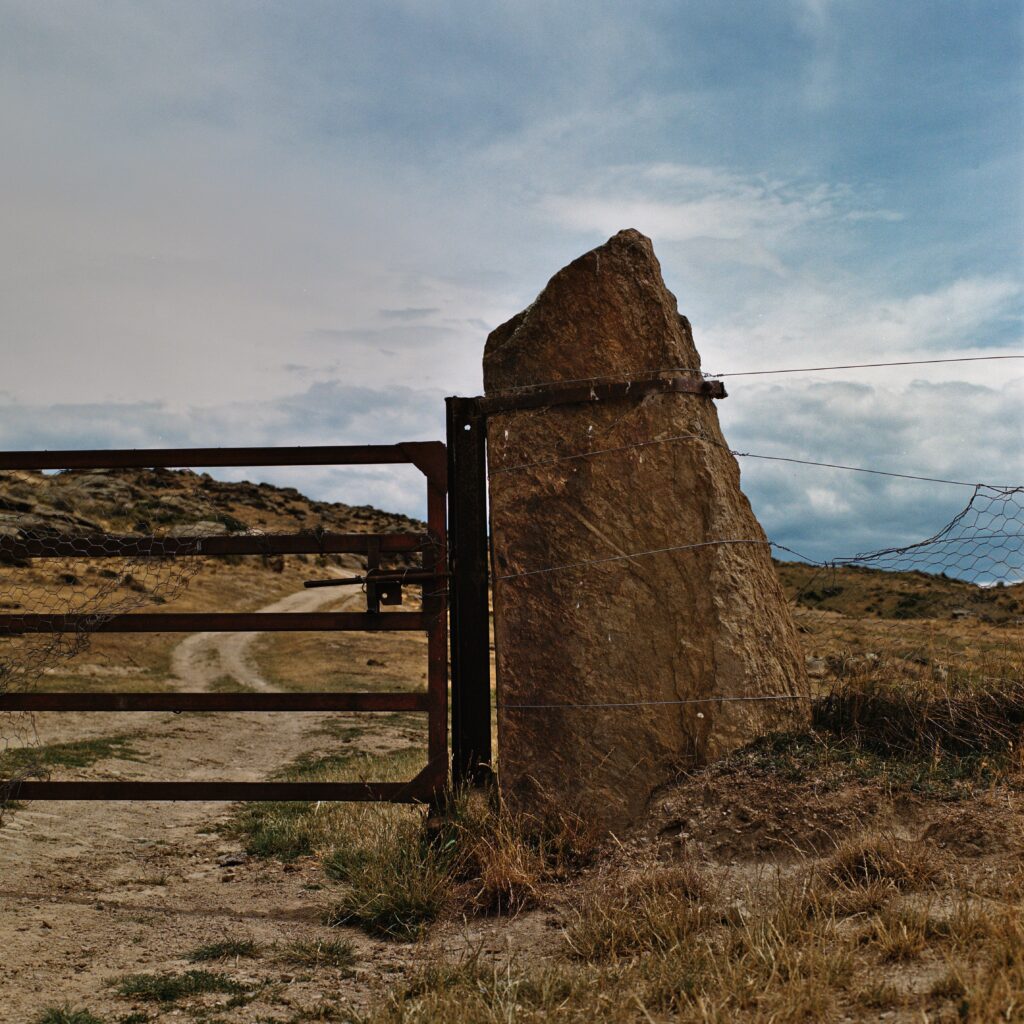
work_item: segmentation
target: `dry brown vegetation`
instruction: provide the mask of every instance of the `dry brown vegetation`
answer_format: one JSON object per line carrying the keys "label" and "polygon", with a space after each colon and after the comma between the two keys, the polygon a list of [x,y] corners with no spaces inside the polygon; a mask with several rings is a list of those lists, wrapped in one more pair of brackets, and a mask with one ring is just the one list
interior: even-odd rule
{"label": "dry brown vegetation", "polygon": [[[169,822],[170,808],[142,823],[112,808],[120,845],[90,853],[88,835],[61,866],[44,867],[55,834],[33,807],[14,813],[0,837],[31,820],[41,838],[20,841],[0,883],[8,955],[0,985],[18,994],[18,1019],[111,1024],[176,1019],[216,1022],[360,1021],[364,1024],[418,1024],[525,1021],[614,1022],[1024,1021],[1024,861],[1021,587],[986,590],[935,577],[842,569],[816,598],[795,603],[798,626],[814,668],[814,726],[770,736],[703,769],[685,771],[652,800],[648,817],[631,832],[600,843],[574,818],[555,827],[509,816],[481,794],[455,794],[443,819],[414,808],[367,805],[260,804],[219,811],[198,808]],[[249,653],[256,670],[275,688],[420,689],[425,658],[419,637],[357,635],[323,638],[278,634],[262,636]],[[317,779],[408,778],[424,761],[423,717],[329,715],[312,720],[266,761],[268,776]],[[180,767],[192,751],[214,758],[215,731],[207,747],[167,715],[142,729],[46,726],[40,754],[58,775],[95,777]],[[182,685],[167,673],[179,636],[133,641],[106,636],[46,677],[48,687],[153,689]],[[312,561],[250,559],[203,567],[175,608],[262,608],[325,568]],[[309,511],[300,498],[263,489],[227,504],[241,522],[260,515],[269,529],[334,513]],[[34,905],[5,890],[15,877],[38,893],[50,931],[17,932]],[[782,563],[779,570],[793,600],[808,588],[810,569]],[[45,584],[48,568],[6,566],[0,572]],[[71,963],[90,963],[82,974],[50,951],[59,942],[77,942]],[[144,824],[152,845],[143,859],[125,845]],[[216,865],[224,850],[237,852],[238,868]],[[210,686],[243,685],[225,670]],[[187,719],[212,731],[212,717]]]}

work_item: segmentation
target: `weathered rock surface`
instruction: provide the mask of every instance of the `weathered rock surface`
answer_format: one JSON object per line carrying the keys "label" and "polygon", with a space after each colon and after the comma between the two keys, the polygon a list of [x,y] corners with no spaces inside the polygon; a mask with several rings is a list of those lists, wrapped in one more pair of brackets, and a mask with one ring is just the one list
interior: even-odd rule
{"label": "weathered rock surface", "polygon": [[[712,399],[699,395],[665,395],[510,412],[492,417],[488,426],[499,710],[499,770],[503,795],[520,808],[540,809],[550,801],[609,828],[621,827],[642,813],[653,791],[684,766],[699,764],[808,713],[806,667],[763,532],[740,488],[738,464],[726,448]],[[667,289],[649,239],[626,230],[558,272],[531,306],[490,334],[483,361],[487,394],[542,382],[604,377],[620,381],[667,368],[700,368],[690,326]],[[678,436],[696,437],[553,462],[556,457]],[[718,541],[742,541],[650,554],[633,553]],[[714,698],[766,696],[797,699],[728,701]]]}

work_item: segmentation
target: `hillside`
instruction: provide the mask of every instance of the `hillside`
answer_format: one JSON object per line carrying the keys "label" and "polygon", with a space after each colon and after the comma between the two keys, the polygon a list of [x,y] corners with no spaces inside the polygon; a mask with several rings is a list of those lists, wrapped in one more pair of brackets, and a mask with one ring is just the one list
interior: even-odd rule
{"label": "hillside", "polygon": [[858,618],[870,617],[895,620],[920,619],[976,619],[982,622],[1020,625],[1024,612],[1024,584],[984,587],[945,576],[918,572],[896,572],[863,567],[847,566],[824,569],[804,563],[776,561],[775,565],[788,597],[800,607]]}
{"label": "hillside", "polygon": [[424,529],[419,521],[373,508],[318,501],[307,498],[294,488],[244,482],[226,482],[187,470],[72,470],[55,474],[36,472],[0,472],[0,537],[21,530],[38,534],[86,532],[90,533],[161,534],[178,532],[217,533],[256,530],[263,532],[295,532],[320,527],[341,532],[389,532]]}

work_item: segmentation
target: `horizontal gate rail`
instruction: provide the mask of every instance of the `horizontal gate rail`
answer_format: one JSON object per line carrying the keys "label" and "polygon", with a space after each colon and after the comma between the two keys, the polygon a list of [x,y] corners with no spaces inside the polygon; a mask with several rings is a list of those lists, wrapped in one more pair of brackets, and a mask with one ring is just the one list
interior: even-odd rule
{"label": "horizontal gate rail", "polygon": [[293,693],[263,692],[254,693],[164,692],[108,693],[30,692],[3,695],[2,704],[3,710],[31,712],[256,712],[279,711],[306,712],[316,711],[349,712],[422,712],[430,710],[429,694],[420,692],[327,692]]}
{"label": "horizontal gate rail", "polygon": [[85,469],[412,464],[424,474],[427,484],[427,529],[425,533],[359,534],[315,530],[289,534],[249,534],[202,537],[154,537],[97,535],[0,538],[0,554],[12,558],[55,558],[154,557],[353,553],[366,555],[367,573],[379,572],[380,556],[420,552],[420,579],[408,581],[425,587],[420,611],[379,612],[380,594],[369,594],[367,612],[254,612],[0,615],[0,637],[64,632],[157,633],[321,631],[422,631],[427,633],[427,688],[425,692],[197,693],[0,693],[0,711],[41,712],[313,712],[411,712],[428,714],[426,766],[409,782],[52,781],[33,779],[11,781],[12,795],[19,799],[72,800],[182,800],[205,801],[268,800],[377,800],[405,802],[437,800],[447,782],[447,597],[442,586],[425,586],[427,579],[441,579],[447,567],[446,499],[448,486],[446,446],[440,442],[410,442],[395,445],[42,451],[0,452],[0,471]]}
{"label": "horizontal gate rail", "polygon": [[346,534],[308,531],[295,534],[250,534],[231,536],[193,537],[171,537],[99,536],[27,538],[0,537],[0,553],[17,558],[141,557],[151,556],[166,557],[244,555],[367,553],[372,541],[377,540],[381,554],[409,553],[421,550],[427,540],[423,535],[408,533],[380,534]]}
{"label": "horizontal gate rail", "polygon": [[257,612],[253,613],[125,613],[105,617],[93,615],[50,615],[0,614],[0,636],[74,631],[105,633],[282,632],[305,631],[418,631],[428,629],[432,616],[421,612],[394,612],[375,614],[356,612]]}
{"label": "horizontal gate rail", "polygon": [[0,470],[232,467],[318,465],[363,465],[412,463],[422,469],[421,463],[435,457],[436,447],[440,444],[442,461],[444,446],[439,442],[407,442],[391,445],[262,447],[159,449],[124,449],[29,451],[0,452]]}
{"label": "horizontal gate rail", "polygon": [[165,801],[377,801],[407,802],[430,800],[435,790],[429,780],[404,783],[358,782],[318,783],[233,782],[27,781],[18,784],[17,799],[34,799],[84,801],[130,800]]}

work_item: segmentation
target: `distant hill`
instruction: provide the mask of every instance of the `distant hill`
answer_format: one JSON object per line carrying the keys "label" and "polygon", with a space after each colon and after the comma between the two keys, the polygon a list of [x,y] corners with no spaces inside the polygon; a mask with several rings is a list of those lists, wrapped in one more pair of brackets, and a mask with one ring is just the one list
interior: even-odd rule
{"label": "distant hill", "polygon": [[145,534],[238,532],[252,530],[289,533],[320,527],[340,532],[417,532],[425,529],[423,522],[370,507],[311,500],[294,488],[244,482],[224,482],[188,470],[130,469],[122,470],[72,470],[55,474],[36,472],[0,472],[0,536],[26,531],[36,534],[110,533]]}
{"label": "distant hill", "polygon": [[874,617],[886,619],[971,618],[1000,623],[1012,623],[1024,616],[1024,584],[985,587],[939,575],[926,574],[918,571],[896,572],[862,567],[846,567],[823,569],[803,563],[776,561],[776,567],[787,595],[800,606],[860,618]]}

